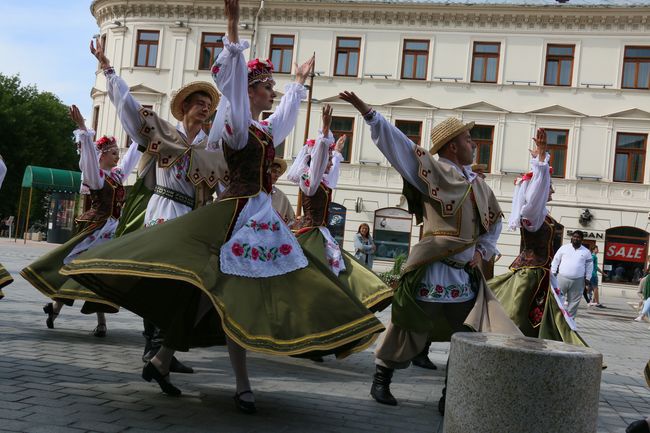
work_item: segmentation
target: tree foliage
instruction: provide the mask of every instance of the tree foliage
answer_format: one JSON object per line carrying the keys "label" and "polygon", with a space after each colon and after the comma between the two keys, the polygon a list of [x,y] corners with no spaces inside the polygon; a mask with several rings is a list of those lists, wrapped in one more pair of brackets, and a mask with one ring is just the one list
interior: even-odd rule
{"label": "tree foliage", "polygon": [[[8,170],[7,175],[0,191],[0,217],[17,215],[17,211],[22,179],[26,166],[32,165],[70,170],[78,170],[78,158],[72,132],[75,126],[68,114],[68,109],[57,96],[49,92],[41,92],[34,86],[22,84],[19,76],[9,76],[0,74],[0,151]],[[43,193],[38,193],[32,200],[32,220],[42,220],[46,214],[42,201]]]}

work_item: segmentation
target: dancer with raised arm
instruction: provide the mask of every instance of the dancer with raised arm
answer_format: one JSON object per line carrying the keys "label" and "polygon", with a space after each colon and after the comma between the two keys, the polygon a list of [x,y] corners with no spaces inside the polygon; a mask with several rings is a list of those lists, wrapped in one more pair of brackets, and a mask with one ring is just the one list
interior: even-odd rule
{"label": "dancer with raised arm", "polygon": [[239,41],[239,1],[227,0],[228,33],[224,40],[224,48],[211,70],[222,96],[210,134],[210,146],[221,144],[231,179],[217,202],[170,221],[125,235],[66,266],[64,272],[154,323],[167,333],[163,346],[141,372],[145,381],[155,379],[164,393],[180,396],[181,391],[169,382],[169,364],[175,350],[187,350],[191,347],[227,344],[236,383],[235,404],[244,413],[256,412],[255,401],[247,370],[246,351],[251,350],[269,354],[307,356],[333,353],[342,356],[369,345],[383,326],[353,295],[344,289],[304,254],[296,239],[271,206],[271,169],[276,147],[283,141],[295,125],[301,100],[306,94],[304,83],[313,63],[313,58],[296,69],[296,82],[288,85],[279,105],[266,123],[258,120],[262,112],[271,108],[275,96],[271,62],[254,60],[246,64],[243,53],[249,44]]}
{"label": "dancer with raised arm", "polygon": [[[482,259],[489,259],[497,252],[496,244],[501,228],[501,209],[491,189],[469,169],[476,146],[469,133],[474,123],[464,124],[456,118],[450,118],[435,126],[431,134],[431,147],[428,152],[415,144],[393,125],[352,92],[340,93],[340,98],[354,106],[363,116],[370,128],[373,141],[404,179],[404,194],[408,201],[409,209],[424,226],[424,233],[421,241],[412,248],[393,300],[390,324],[383,340],[376,350],[376,371],[370,393],[377,402],[394,406],[398,403],[389,389],[394,369],[407,367],[413,358],[418,355],[429,341],[450,341],[452,332],[472,331],[522,335],[488,289],[478,266]],[[446,387],[437,407],[444,414]],[[437,153],[439,160],[432,158]]]}
{"label": "dancer with raised arm", "polygon": [[[2,290],[2,288],[10,284],[13,280],[13,279],[7,270],[0,264],[0,300],[4,297]],[[0,156],[0,189],[5,177],[7,172],[7,168],[1,155]]]}
{"label": "dancer with raised arm", "polygon": [[84,300],[81,312],[85,314],[96,313],[98,322],[93,334],[98,337],[104,337],[107,331],[105,313],[113,313],[118,311],[118,305],[99,296],[59,273],[60,268],[84,252],[105,243],[114,237],[125,198],[123,183],[143,155],[136,146],[130,146],[120,165],[119,150],[115,138],[103,136],[93,143],[95,131],[88,129],[77,107],[73,104],[70,108],[70,116],[79,128],[73,132],[79,144],[80,158],[79,164],[84,184],[89,189],[90,209],[77,218],[77,234],[67,242],[46,254],[22,270],[21,275],[36,288],[54,301],[45,305],[43,309],[47,316],[46,322],[47,328],[53,328],[55,320],[64,305],[72,305],[75,299]]}
{"label": "dancer with raised arm", "polygon": [[536,149],[531,151],[531,172],[517,178],[511,213],[508,223],[509,230],[519,230],[521,235],[521,252],[510,266],[510,271],[495,277],[488,281],[489,286],[513,321],[526,336],[563,341],[572,344],[586,346],[585,342],[575,331],[575,323],[564,307],[556,281],[550,272],[551,262],[556,251],[561,246],[564,227],[551,217],[547,208],[547,202],[552,199],[553,190],[551,180],[552,169],[549,165],[550,156],[546,151],[546,132],[540,128],[535,136]]}
{"label": "dancer with raised arm", "polygon": [[380,311],[389,306],[393,291],[375,274],[357,261],[352,255],[341,249],[327,227],[329,212],[329,205],[332,199],[332,193],[338,182],[341,161],[344,159],[341,153],[346,138],[343,134],[335,144],[330,128],[332,117],[332,107],[326,104],[322,112],[322,128],[316,140],[310,140],[304,145],[290,169],[287,176],[289,180],[299,185],[302,202],[303,217],[293,228],[303,249],[319,259],[320,266],[331,271],[345,287],[349,290],[371,311]]}

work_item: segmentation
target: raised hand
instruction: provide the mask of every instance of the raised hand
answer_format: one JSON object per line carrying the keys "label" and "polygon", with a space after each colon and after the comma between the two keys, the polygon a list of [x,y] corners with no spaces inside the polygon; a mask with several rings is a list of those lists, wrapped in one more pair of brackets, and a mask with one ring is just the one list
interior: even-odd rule
{"label": "raised hand", "polygon": [[104,51],[104,47],[100,39],[96,38],[94,44],[92,39],[90,45],[90,50],[92,54],[96,57],[99,62],[102,69],[107,69],[111,67],[109,59],[105,55]]}
{"label": "raised hand", "polygon": [[346,142],[347,138],[347,135],[343,134],[336,141],[334,150],[340,153],[342,153],[342,151]]}
{"label": "raised hand", "polygon": [[75,123],[79,129],[83,130],[87,130],[84,119],[76,105],[71,105],[69,108],[69,114],[71,118]]}
{"label": "raised hand", "polygon": [[296,82],[304,85],[305,81],[313,71],[314,66],[315,62],[315,55],[312,55],[312,57],[306,61],[306,62],[299,66],[298,66],[294,62],[294,66],[296,71]]}
{"label": "raised hand", "polygon": [[327,136],[330,130],[331,125],[333,108],[328,104],[326,104],[322,109],[322,135]]}
{"label": "raised hand", "polygon": [[348,91],[344,91],[339,94],[339,98],[351,104],[363,115],[367,114],[371,110],[370,106],[363,101],[353,92]]}
{"label": "raised hand", "polygon": [[545,130],[542,128],[538,128],[536,135],[533,139],[536,145],[536,149],[530,150],[531,156],[535,158],[541,155],[543,159],[546,151],[547,143],[546,141],[547,139]]}
{"label": "raised hand", "polygon": [[228,31],[228,37],[231,42],[235,43],[239,42],[239,38],[238,34],[240,13],[239,0],[224,0],[224,10],[225,14],[228,19],[228,23],[227,27]]}

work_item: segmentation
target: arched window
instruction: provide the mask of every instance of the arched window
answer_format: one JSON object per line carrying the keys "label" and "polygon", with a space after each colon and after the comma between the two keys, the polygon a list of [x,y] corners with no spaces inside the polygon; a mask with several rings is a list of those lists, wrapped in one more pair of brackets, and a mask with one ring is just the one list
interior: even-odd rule
{"label": "arched window", "polygon": [[327,226],[331,234],[341,247],[342,247],[344,239],[347,208],[340,204],[334,202],[330,202],[328,211],[329,213],[328,219]]}
{"label": "arched window", "polygon": [[392,208],[386,208],[378,209],[375,213],[373,228],[373,236],[377,249],[375,254],[375,258],[380,259],[392,260],[396,257],[402,254],[408,256],[410,247],[412,219],[412,215],[403,209],[390,207]]}
{"label": "arched window", "polygon": [[643,275],[643,270],[645,269],[648,252],[648,232],[638,228],[625,226],[611,228],[606,231],[603,268],[603,281],[628,284],[638,284],[639,280]]}

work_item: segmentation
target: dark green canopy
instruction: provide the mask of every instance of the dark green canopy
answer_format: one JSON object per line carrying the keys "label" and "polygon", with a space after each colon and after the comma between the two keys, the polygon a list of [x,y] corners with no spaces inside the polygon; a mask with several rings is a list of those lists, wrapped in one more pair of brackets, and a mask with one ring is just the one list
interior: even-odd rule
{"label": "dark green canopy", "polygon": [[50,192],[78,193],[81,185],[81,172],[34,166],[27,166],[24,173],[22,184],[22,188],[33,188]]}

